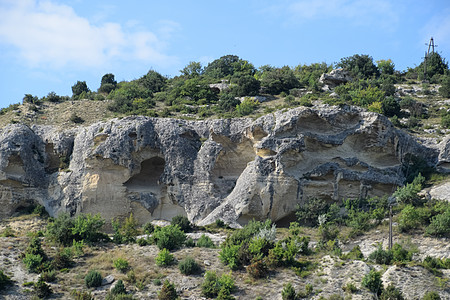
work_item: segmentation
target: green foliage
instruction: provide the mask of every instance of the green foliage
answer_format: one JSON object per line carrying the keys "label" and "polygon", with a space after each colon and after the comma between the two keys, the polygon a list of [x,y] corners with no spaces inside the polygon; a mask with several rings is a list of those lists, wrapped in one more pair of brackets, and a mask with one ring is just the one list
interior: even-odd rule
{"label": "green foliage", "polygon": [[383,286],[381,278],[381,273],[373,269],[371,269],[363,278],[361,283],[363,287],[367,288],[372,292],[378,295],[380,295],[383,289]]}
{"label": "green foliage", "polygon": [[191,248],[196,246],[196,244],[194,240],[190,237],[185,241],[185,247]]}
{"label": "green foliage", "polygon": [[426,228],[426,233],[429,235],[437,236],[442,237],[449,237],[450,235],[450,205],[448,205],[446,210],[442,213],[434,216],[431,219],[430,225]]}
{"label": "green foliage", "polygon": [[326,214],[329,206],[324,199],[320,199],[312,198],[308,198],[302,206],[298,206],[296,212],[297,222],[302,225],[313,226],[318,226],[318,217],[321,215]]}
{"label": "green foliage", "polygon": [[73,96],[71,96],[75,99],[79,99],[78,97],[84,93],[86,94],[86,93],[90,92],[89,88],[87,86],[86,81],[77,81],[72,87]]}
{"label": "green foliage", "polygon": [[29,272],[33,272],[34,273],[38,272],[44,260],[41,255],[39,255],[27,253],[24,258],[23,261]]}
{"label": "green foliage", "polygon": [[232,94],[238,97],[247,96],[255,96],[259,93],[260,87],[260,81],[255,78],[255,77],[250,75],[246,75],[241,77],[237,80],[237,85],[233,86],[231,90]]}
{"label": "green foliage", "polygon": [[394,286],[391,284],[389,284],[387,288],[383,290],[379,298],[381,300],[405,300],[403,293]]}
{"label": "green foliage", "polygon": [[161,249],[155,259],[157,265],[161,267],[165,267],[169,266],[173,264],[175,260],[174,256],[172,255],[168,249]]}
{"label": "green foliage", "polygon": [[143,227],[143,232],[148,235],[148,234],[152,234],[153,233],[155,229],[154,225],[150,222],[147,222]]}
{"label": "green foliage", "polygon": [[382,264],[389,265],[392,263],[406,263],[412,260],[413,253],[405,249],[399,244],[395,243],[391,250],[383,250],[381,244],[379,244],[378,249],[373,252],[369,255],[369,259],[377,263],[378,264]]}
{"label": "green foliage", "polygon": [[387,75],[393,75],[395,70],[395,65],[390,58],[387,60],[379,60],[376,62],[379,70],[382,75],[386,74]]}
{"label": "green foliage", "polygon": [[418,195],[422,188],[422,185],[425,180],[425,178],[419,173],[417,177],[414,179],[412,183],[408,183],[404,186],[397,189],[393,194],[393,195],[399,203],[410,204],[419,204],[420,198]]}
{"label": "green foliage", "polygon": [[183,232],[187,233],[191,231],[192,229],[192,225],[189,220],[186,216],[178,215],[174,217],[173,217],[171,221],[171,225],[175,226],[178,225],[178,226]]}
{"label": "green foliage", "polygon": [[391,96],[384,98],[381,103],[382,103],[382,112],[385,116],[389,117],[398,116],[400,113],[400,106],[396,99],[392,96]]}
{"label": "green foliage", "polygon": [[291,283],[288,283],[283,285],[283,289],[281,293],[282,299],[285,300],[296,300],[297,298],[297,296],[294,288]]}
{"label": "green foliage", "polygon": [[354,293],[358,290],[354,283],[353,282],[349,282],[344,286],[341,288],[346,292],[350,293]]}
{"label": "green foliage", "polygon": [[125,218],[124,222],[122,223],[118,220],[112,220],[111,223],[114,231],[113,238],[113,242],[120,244],[124,243],[126,244],[130,243],[134,243],[138,234],[138,222],[134,217],[132,212],[129,217]]}
{"label": "green foliage", "polygon": [[247,97],[241,102],[241,103],[236,106],[236,112],[241,116],[243,116],[251,114],[260,104],[258,100]]}
{"label": "green foliage", "polygon": [[52,294],[52,290],[50,286],[44,281],[40,279],[34,284],[34,292],[38,298],[42,298],[40,299],[46,298]]}
{"label": "green foliage", "polygon": [[129,268],[129,264],[127,260],[122,258],[119,258],[113,261],[113,263],[114,267],[119,271],[123,273],[125,273]]}
{"label": "green foliage", "polygon": [[373,62],[373,58],[368,55],[360,55],[356,54],[350,57],[341,58],[340,62],[337,65],[337,67],[343,68],[349,72],[353,78],[360,79],[365,79],[379,76],[379,72],[378,69]]}
{"label": "green foliage", "polygon": [[6,275],[3,271],[4,270],[0,270],[0,291],[4,289],[5,289],[6,286],[11,284],[12,282],[12,281],[9,276]]}
{"label": "green foliage", "polygon": [[295,88],[300,87],[300,84],[294,73],[292,69],[287,66],[280,68],[274,68],[270,67],[263,71],[260,77],[261,82],[261,86],[266,93],[274,95],[279,94],[282,92],[289,92],[289,90]]}
{"label": "green foliage", "polygon": [[88,214],[79,214],[74,220],[72,229],[72,233],[73,237],[71,243],[73,240],[80,241],[84,241],[88,243],[93,243],[98,241],[104,238],[104,233],[103,235],[100,231],[106,221],[98,214],[94,215]]}
{"label": "green foliage", "polygon": [[151,98],[153,94],[151,91],[140,84],[136,81],[129,82],[122,82],[118,84],[116,89],[111,92],[108,97],[114,100],[108,107],[108,109],[114,112],[121,113],[131,113],[144,114],[148,112],[148,110],[154,106],[154,102]]}
{"label": "green foliage", "polygon": [[327,73],[332,70],[332,66],[324,62],[320,63],[314,63],[310,65],[299,65],[294,69],[295,74],[301,86],[309,87],[307,88],[312,91],[316,91],[319,89],[319,85],[318,81],[320,77],[323,73]]}
{"label": "green foliage", "polygon": [[191,257],[189,256],[179,262],[178,266],[181,273],[185,275],[191,275],[198,274],[201,272],[201,268],[200,265]]}
{"label": "green foliage", "polygon": [[234,280],[230,274],[224,274],[220,277],[218,277],[215,271],[207,271],[204,276],[204,280],[201,285],[202,295],[206,297],[213,298],[217,297],[220,293],[222,299],[228,299],[224,296],[228,296],[235,291],[235,284]]}
{"label": "green foliage", "polygon": [[167,80],[167,79],[157,72],[153,70],[149,70],[148,73],[137,80],[138,84],[142,86],[153,93],[159,92],[163,90],[166,84]]}
{"label": "green foliage", "polygon": [[126,294],[126,290],[122,280],[119,279],[115,285],[111,290],[111,294],[116,295],[122,294]]}
{"label": "green foliage", "polygon": [[239,105],[240,105],[241,101],[232,94],[230,93],[222,93],[219,98],[218,105],[223,111],[231,111],[235,110],[236,106]]}
{"label": "green foliage", "polygon": [[86,291],[71,290],[70,294],[73,298],[75,300],[94,300],[94,298],[91,293],[92,292]]}
{"label": "green foliage", "polygon": [[175,288],[175,285],[168,280],[165,280],[160,291],[158,293],[158,299],[161,300],[174,300],[178,299],[178,295]]}
{"label": "green foliage", "polygon": [[211,248],[215,248],[215,244],[214,243],[211,239],[211,238],[203,234],[202,235],[198,240],[196,245],[198,246],[196,247]]}
{"label": "green foliage", "polygon": [[93,287],[98,287],[101,285],[102,281],[102,277],[100,273],[98,271],[94,270],[89,270],[88,274],[85,277],[85,284],[88,288]]}
{"label": "green foliage", "polygon": [[441,298],[437,292],[435,291],[430,291],[426,292],[422,298],[422,300],[441,300]]}
{"label": "green foliage", "polygon": [[89,214],[79,214],[76,218],[72,218],[67,214],[64,213],[59,215],[56,219],[47,226],[46,236],[51,240],[66,246],[73,244],[73,240],[79,241],[83,240],[90,243],[96,242],[105,238],[105,235],[99,231],[103,226],[105,222],[99,214],[93,216]]}
{"label": "green foliage", "polygon": [[110,73],[108,73],[102,76],[100,88],[98,90],[99,93],[104,93],[108,94],[115,89],[117,85],[117,80],[116,82],[114,74]]}
{"label": "green foliage", "polygon": [[444,60],[446,59],[442,58],[440,54],[436,52],[432,52],[431,54],[427,56],[426,61],[426,76],[425,78],[423,73],[425,69],[425,61],[420,64],[416,69],[419,73],[419,79],[432,80],[430,79],[436,78],[436,75],[443,75],[448,69],[448,63]]}
{"label": "green foliage", "polygon": [[73,112],[70,117],[69,120],[74,123],[76,124],[80,124],[84,122],[84,119],[83,119],[74,112]]}
{"label": "green foliage", "polygon": [[441,86],[439,89],[439,95],[445,98],[450,98],[450,75],[446,75],[443,79],[441,85]]}
{"label": "green foliage", "polygon": [[170,225],[168,226],[159,228],[155,229],[155,230],[152,236],[156,243],[159,249],[165,249],[172,250],[180,248],[186,240],[186,234],[176,225]]}
{"label": "green foliage", "polygon": [[207,77],[212,77],[210,78],[220,79],[233,76],[238,77],[246,75],[255,75],[256,70],[252,64],[245,60],[240,59],[237,55],[227,55],[213,61],[206,66],[203,73]]}
{"label": "green foliage", "polygon": [[72,248],[60,248],[57,252],[52,262],[52,266],[57,269],[61,269],[68,268],[72,267],[74,265]]}
{"label": "green foliage", "polygon": [[54,282],[56,279],[56,271],[54,270],[47,270],[49,271],[45,271],[41,272],[40,276],[40,280],[41,279],[46,282]]}
{"label": "green foliage", "polygon": [[265,260],[263,259],[254,259],[252,263],[251,264],[247,266],[246,270],[249,275],[253,278],[256,279],[263,278],[267,277],[269,270],[269,269]]}
{"label": "green foliage", "polygon": [[361,260],[364,259],[364,256],[359,246],[360,245],[356,245],[346,254],[340,257],[343,259],[357,260]]}
{"label": "green foliage", "polygon": [[449,258],[445,259],[436,258],[428,256],[423,260],[422,265],[424,267],[435,275],[439,276],[443,273],[439,270],[441,269],[450,269],[450,260]]}
{"label": "green foliage", "polygon": [[241,265],[241,263],[239,259],[239,251],[241,247],[241,244],[236,245],[230,244],[232,245],[228,245],[222,244],[222,248],[220,252],[219,253],[219,257],[221,261],[231,269],[234,270],[238,269]]}
{"label": "green foliage", "polygon": [[180,72],[184,77],[189,78],[197,77],[203,74],[203,69],[200,62],[190,62],[187,66],[183,68]]}
{"label": "green foliage", "polygon": [[425,206],[421,207],[415,207],[410,204],[406,205],[402,210],[398,218],[398,226],[399,230],[403,232],[407,232],[412,230],[421,228],[421,227],[429,224],[433,215],[439,214],[432,205],[431,202]]}

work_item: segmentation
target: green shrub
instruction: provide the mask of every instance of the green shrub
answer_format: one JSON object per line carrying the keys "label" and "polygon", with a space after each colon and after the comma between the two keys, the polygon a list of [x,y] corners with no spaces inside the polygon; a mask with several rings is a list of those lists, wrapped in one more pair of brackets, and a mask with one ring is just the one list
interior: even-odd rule
{"label": "green shrub", "polygon": [[126,290],[122,280],[118,280],[114,287],[111,290],[111,294],[115,295],[122,294],[126,294]]}
{"label": "green shrub", "polygon": [[54,270],[47,270],[49,271],[45,271],[40,274],[40,279],[41,279],[46,282],[54,282],[56,279],[56,271]]}
{"label": "green shrub", "polygon": [[64,213],[59,215],[56,219],[47,226],[46,236],[51,240],[66,246],[73,245],[73,240],[78,241],[82,241],[93,243],[106,238],[104,234],[99,231],[103,226],[105,222],[98,213],[93,216],[90,214],[79,214],[76,218],[72,218],[67,214]]}
{"label": "green shrub", "polygon": [[170,225],[165,227],[159,228],[156,229],[152,236],[155,241],[159,249],[165,249],[172,250],[180,248],[186,240],[186,236],[184,232],[176,225]]}
{"label": "green shrub", "polygon": [[423,260],[422,265],[424,267],[431,272],[436,275],[440,275],[443,273],[438,269],[446,269],[450,268],[450,259],[446,259],[444,260],[428,256]]}
{"label": "green shrub", "polygon": [[249,265],[248,265],[246,269],[248,274],[253,278],[257,279],[267,277],[269,270],[265,260],[261,259],[258,259],[253,261],[254,262]]}
{"label": "green shrub", "polygon": [[143,227],[143,232],[146,234],[151,234],[153,233],[155,228],[154,226],[151,222],[147,222]]}
{"label": "green shrub", "polygon": [[379,298],[381,300],[405,300],[403,293],[394,286],[391,283],[387,288],[383,290]]}
{"label": "green shrub", "polygon": [[45,298],[52,294],[52,290],[50,286],[42,280],[40,278],[34,285],[34,291],[37,297],[41,298]]}
{"label": "green shrub", "polygon": [[44,261],[43,257],[41,255],[37,254],[37,255],[29,253],[26,253],[24,258],[23,261],[26,267],[29,272],[37,272],[39,271],[41,266]]}
{"label": "green shrub", "polygon": [[349,282],[344,286],[341,288],[346,292],[350,293],[354,293],[358,290],[354,283],[350,282]]}
{"label": "green shrub", "polygon": [[149,245],[149,241],[145,238],[140,238],[136,240],[137,244],[140,246],[145,246]]}
{"label": "green shrub", "polygon": [[74,299],[75,300],[94,300],[94,298],[91,293],[92,292],[86,291],[71,290],[70,294]]}
{"label": "green shrub", "polygon": [[174,263],[174,256],[165,248],[161,250],[160,251],[156,257],[155,260],[156,260],[156,264],[161,267],[165,267],[170,265]]}
{"label": "green shrub", "polygon": [[392,251],[383,249],[381,244],[379,244],[378,248],[374,251],[371,253],[370,253],[368,258],[378,264],[390,265],[392,263],[393,259],[393,255]]}
{"label": "green shrub", "polygon": [[223,220],[219,219],[218,218],[215,222],[215,226],[218,228],[225,228],[227,227]]}
{"label": "green shrub", "polygon": [[59,249],[54,258],[52,262],[52,266],[57,269],[61,269],[68,268],[72,267],[74,265],[73,256],[73,252],[71,248],[62,248],[60,249]]}
{"label": "green shrub", "polygon": [[308,198],[302,206],[297,206],[296,216],[298,223],[302,225],[313,226],[318,226],[318,217],[327,213],[328,205],[324,199]]}
{"label": "green shrub", "polygon": [[178,295],[175,288],[175,285],[167,280],[165,280],[161,289],[158,294],[158,299],[161,300],[174,300],[178,299]]}
{"label": "green shrub", "polygon": [[192,225],[189,220],[186,216],[178,215],[174,217],[173,217],[171,221],[171,225],[175,226],[178,225],[181,230],[186,233],[191,231],[192,229]]}
{"label": "green shrub", "polygon": [[398,226],[399,230],[403,232],[407,232],[418,227],[422,224],[422,220],[421,219],[417,208],[410,204],[407,204],[402,210],[399,217],[398,222]]}
{"label": "green shrub", "polygon": [[114,267],[119,271],[123,273],[125,273],[128,269],[129,268],[129,264],[127,260],[122,258],[119,258],[113,261],[113,263]]}
{"label": "green shrub", "polygon": [[381,278],[381,273],[376,271],[372,268],[363,278],[361,283],[363,287],[367,288],[372,292],[378,295],[380,295],[383,289],[383,286]]}
{"label": "green shrub", "polygon": [[206,297],[213,298],[218,296],[220,291],[222,295],[222,298],[226,296],[231,294],[235,289],[235,285],[234,280],[229,274],[224,274],[219,278],[215,272],[216,271],[207,271],[205,274],[204,280],[201,286],[202,295]]}
{"label": "green shrub", "polygon": [[449,237],[450,235],[450,206],[442,213],[432,217],[431,220],[430,224],[426,229],[426,233],[429,235],[444,237]]}
{"label": "green shrub", "polygon": [[231,269],[234,270],[238,269],[241,265],[241,263],[239,260],[239,251],[241,247],[241,245],[230,245],[228,246],[224,244],[223,243],[221,251],[219,253],[219,257],[221,261]]}
{"label": "green shrub", "polygon": [[394,262],[401,263],[406,263],[412,260],[413,253],[405,249],[399,244],[395,243],[392,248],[393,263]]}
{"label": "green shrub", "polygon": [[422,298],[422,300],[441,300],[441,298],[437,292],[435,291],[430,291],[426,292]]}
{"label": "green shrub", "polygon": [[283,289],[281,294],[283,300],[296,300],[297,298],[297,296],[294,288],[291,283],[288,283],[283,285]]}
{"label": "green shrub", "polygon": [[0,270],[0,291],[4,289],[7,285],[11,284],[12,282],[10,278],[10,277],[5,274],[4,274],[3,270]]}
{"label": "green shrub", "polygon": [[341,257],[343,259],[359,260],[364,259],[364,256],[360,249],[359,245],[357,245],[353,247],[351,251],[350,251],[346,254]]}
{"label": "green shrub", "polygon": [[201,268],[200,265],[191,257],[189,256],[179,262],[178,266],[181,273],[185,275],[191,275],[198,274],[201,272]]}
{"label": "green shrub", "polygon": [[197,244],[196,242],[197,247],[210,248],[215,248],[215,246],[214,242],[211,240],[212,239],[204,234],[202,234],[202,236],[198,239]]}
{"label": "green shrub", "polygon": [[85,277],[85,283],[88,288],[93,287],[97,287],[101,286],[102,281],[102,277],[100,273],[98,271],[94,270],[90,270],[86,276]]}
{"label": "green shrub", "polygon": [[185,242],[185,246],[189,248],[195,247],[196,245],[195,241],[191,238],[189,237]]}
{"label": "green shrub", "polygon": [[138,234],[138,224],[132,213],[127,217],[123,223],[117,220],[112,220],[112,224],[114,232],[113,237],[113,241],[118,244],[126,243],[124,244],[134,243]]}

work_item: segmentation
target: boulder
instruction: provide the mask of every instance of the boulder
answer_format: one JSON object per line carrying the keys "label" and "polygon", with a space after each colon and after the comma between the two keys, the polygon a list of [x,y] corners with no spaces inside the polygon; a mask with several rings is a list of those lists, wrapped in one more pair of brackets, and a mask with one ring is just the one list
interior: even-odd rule
{"label": "boulder", "polygon": [[343,69],[341,68],[340,68],[332,70],[330,73],[323,73],[319,79],[319,82],[325,85],[324,89],[328,90],[332,89],[341,84],[344,84],[351,81],[352,79],[349,73]]}

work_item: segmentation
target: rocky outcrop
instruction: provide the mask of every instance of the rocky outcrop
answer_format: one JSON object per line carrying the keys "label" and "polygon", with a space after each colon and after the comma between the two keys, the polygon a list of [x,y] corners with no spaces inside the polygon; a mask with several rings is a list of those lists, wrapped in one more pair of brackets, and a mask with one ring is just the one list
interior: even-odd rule
{"label": "rocky outcrop", "polygon": [[66,131],[58,131],[53,127],[13,125],[3,128],[0,132],[0,218],[10,215],[19,208],[35,201],[44,205],[51,215],[66,211],[72,213],[100,213],[104,218],[125,217],[131,212],[143,223],[155,219],[169,219],[182,213],[195,223],[206,224],[220,218],[233,225],[245,224],[248,220],[269,218],[281,222],[290,220],[297,206],[303,204],[307,198],[323,198],[331,202],[353,197],[379,196],[390,193],[405,180],[401,167],[407,153],[420,156],[431,165],[437,165],[439,151],[422,145],[403,132],[394,128],[386,117],[354,107],[322,107],[298,108],[283,112],[279,111],[254,120],[246,118],[198,121],[140,117],[116,119]]}
{"label": "rocky outcrop", "polygon": [[340,68],[332,70],[330,73],[326,73],[322,74],[318,81],[323,84],[325,84],[324,85],[323,89],[328,91],[332,89],[341,84],[344,84],[348,82],[352,81],[352,78],[348,72],[341,68]]}

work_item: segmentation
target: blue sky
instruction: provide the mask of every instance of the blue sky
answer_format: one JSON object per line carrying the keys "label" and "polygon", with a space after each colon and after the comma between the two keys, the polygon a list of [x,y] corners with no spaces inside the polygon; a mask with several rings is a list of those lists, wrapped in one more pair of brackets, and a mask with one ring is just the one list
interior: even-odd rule
{"label": "blue sky", "polygon": [[0,108],[21,101],[26,92],[41,97],[53,91],[61,95],[72,95],[71,87],[77,80],[86,81],[92,91],[99,87],[102,74],[114,73],[117,81],[132,80],[140,77],[152,69],[171,77],[178,75],[180,70],[191,61],[200,61],[203,65],[224,55],[233,54],[249,61],[257,67],[268,64],[279,67],[286,65],[293,66],[318,62],[334,63],[345,57],[355,54],[370,54],[375,60],[392,59],[399,71],[419,64],[426,49],[425,43],[433,36],[438,47],[437,51],[446,58],[450,59],[450,0],[409,1],[403,0],[319,0],[315,1],[297,0],[193,0],[140,1],[54,0],[0,0]]}

